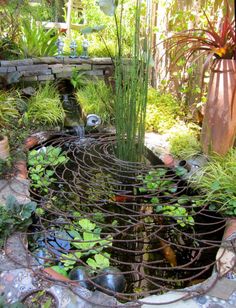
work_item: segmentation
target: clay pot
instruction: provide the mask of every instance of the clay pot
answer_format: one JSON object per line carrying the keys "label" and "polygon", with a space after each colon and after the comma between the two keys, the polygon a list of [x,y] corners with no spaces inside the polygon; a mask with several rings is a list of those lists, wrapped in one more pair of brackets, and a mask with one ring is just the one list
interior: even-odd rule
{"label": "clay pot", "polygon": [[46,304],[50,299],[50,306],[51,308],[55,308],[59,307],[59,303],[57,298],[51,291],[42,289],[36,289],[25,294],[25,295],[21,300],[22,303],[28,307],[32,307],[36,304],[34,303],[40,303],[40,307],[43,307],[43,304]]}
{"label": "clay pot", "polygon": [[53,131],[40,131],[42,132],[38,132],[30,136],[25,140],[24,145],[24,150],[27,151],[40,144],[50,139],[54,136],[57,135],[57,132]]}
{"label": "clay pot", "polygon": [[9,157],[10,153],[9,143],[8,141],[8,137],[6,136],[1,136],[0,134],[0,159],[5,160]]}
{"label": "clay pot", "polygon": [[211,73],[209,85],[208,96],[203,124],[201,139],[204,153],[216,152],[221,155],[225,155],[234,143],[236,132],[236,60],[218,59],[213,62],[211,69]]}
{"label": "clay pot", "polygon": [[223,239],[228,239],[236,233],[236,218],[229,218],[227,221],[224,234]]}
{"label": "clay pot", "polygon": [[15,172],[15,176],[22,179],[26,179],[28,178],[28,174],[27,169],[26,161],[22,160],[18,160],[20,161],[16,161],[14,167]]}
{"label": "clay pot", "polygon": [[232,242],[235,240],[236,226],[236,218],[229,218],[227,221],[223,238],[222,244],[217,253],[216,258],[216,267],[218,274],[222,277],[231,272],[233,272],[235,265],[235,253]]}
{"label": "clay pot", "polygon": [[37,137],[35,136],[31,136],[27,138],[24,143],[24,149],[27,150],[31,149],[32,148],[37,145],[38,145],[39,141]]}

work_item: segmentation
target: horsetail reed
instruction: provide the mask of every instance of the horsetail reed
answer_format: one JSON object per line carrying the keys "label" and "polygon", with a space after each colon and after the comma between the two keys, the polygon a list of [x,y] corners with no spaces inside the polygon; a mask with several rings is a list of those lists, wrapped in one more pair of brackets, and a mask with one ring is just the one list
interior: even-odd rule
{"label": "horsetail reed", "polygon": [[133,45],[131,48],[131,56],[129,60],[124,60],[123,51],[123,45],[122,38],[123,34],[122,23],[124,2],[122,0],[121,3],[119,17],[115,14],[117,41],[117,54],[115,58],[115,82],[116,86],[115,109],[115,122],[117,138],[117,143],[116,154],[120,159],[130,161],[141,161],[144,153],[145,120],[146,116],[146,110],[148,83],[151,43],[151,33],[150,18],[144,25],[143,20],[141,25],[141,17],[144,17],[141,13],[142,5],[141,0],[136,0],[135,13],[135,19],[133,40]]}

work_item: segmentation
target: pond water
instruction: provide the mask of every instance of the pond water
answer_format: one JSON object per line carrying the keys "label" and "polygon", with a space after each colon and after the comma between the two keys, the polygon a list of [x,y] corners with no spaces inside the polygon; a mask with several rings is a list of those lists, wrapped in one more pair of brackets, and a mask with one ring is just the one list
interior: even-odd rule
{"label": "pond water", "polygon": [[[109,294],[113,294],[123,301],[134,300],[152,294],[160,294],[169,290],[186,287],[204,280],[211,275],[217,250],[220,245],[225,223],[223,218],[209,210],[207,205],[202,205],[200,198],[182,179],[183,168],[167,169],[157,157],[155,162],[145,159],[143,163],[124,162],[116,158],[114,151],[117,142],[113,135],[91,134],[82,139],[76,136],[62,135],[39,146],[37,153],[42,154],[41,148],[59,148],[61,157],[57,164],[50,162],[44,167],[45,173],[40,176],[47,179],[37,186],[31,177],[31,196],[42,210],[37,212],[30,230],[30,249],[39,264],[46,266],[53,266],[64,275],[88,282],[90,290],[98,289]],[[77,276],[70,275],[70,270],[78,267]],[[33,175],[29,166],[29,177]]]}

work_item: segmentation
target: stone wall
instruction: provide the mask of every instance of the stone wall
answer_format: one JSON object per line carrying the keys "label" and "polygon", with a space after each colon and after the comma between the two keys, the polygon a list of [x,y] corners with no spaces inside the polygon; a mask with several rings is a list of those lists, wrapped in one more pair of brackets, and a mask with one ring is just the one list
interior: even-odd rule
{"label": "stone wall", "polygon": [[53,57],[45,57],[43,58],[33,58],[20,60],[16,60],[6,61],[7,60],[0,61],[0,86],[8,85],[19,82],[42,82],[49,81],[61,78],[66,79],[70,78],[74,69],[80,71],[84,71],[87,75],[94,76],[100,78],[104,78],[105,75],[109,75],[112,71],[113,66],[110,58],[95,58],[87,59],[75,58],[63,57],[59,58]]}

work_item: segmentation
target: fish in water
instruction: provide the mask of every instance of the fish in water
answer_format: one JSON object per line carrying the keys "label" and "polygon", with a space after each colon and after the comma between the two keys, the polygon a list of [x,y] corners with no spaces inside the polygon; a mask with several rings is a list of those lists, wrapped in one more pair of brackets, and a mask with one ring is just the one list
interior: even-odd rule
{"label": "fish in water", "polygon": [[169,263],[172,266],[170,267],[174,267],[177,266],[177,262],[176,255],[174,251],[168,243],[161,239],[159,240],[160,244],[161,248],[162,246],[162,253],[165,258]]}

